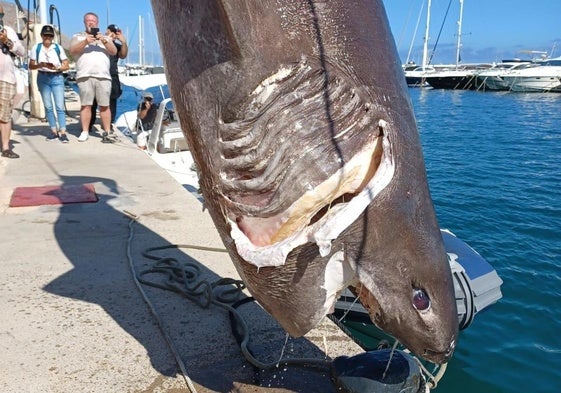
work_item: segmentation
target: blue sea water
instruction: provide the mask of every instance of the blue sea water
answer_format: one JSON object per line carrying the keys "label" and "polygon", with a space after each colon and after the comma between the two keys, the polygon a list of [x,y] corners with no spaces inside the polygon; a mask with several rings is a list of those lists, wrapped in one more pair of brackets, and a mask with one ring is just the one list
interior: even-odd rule
{"label": "blue sea water", "polygon": [[[142,91],[133,88],[128,86],[122,85],[122,93],[117,102],[116,120],[122,113],[129,111],[137,109],[138,105],[141,100],[141,95]],[[152,93],[156,101],[160,101],[164,98],[170,97],[168,86],[163,86],[161,87],[154,87],[147,90]]]}
{"label": "blue sea water", "polygon": [[[436,90],[411,88],[410,93],[422,141],[430,187],[440,225],[451,230],[475,249],[493,265],[504,282],[502,287],[503,299],[477,316],[473,324],[461,334],[455,354],[435,393],[534,393],[557,392],[561,387],[561,94],[529,94]],[[118,114],[135,109],[140,97],[138,91],[124,86],[124,92],[118,102]],[[149,90],[156,96],[160,93],[158,88]]]}
{"label": "blue sea water", "polygon": [[502,287],[503,299],[477,316],[473,324],[461,333],[456,352],[436,392],[558,392],[561,385],[561,95],[419,89],[411,88],[410,92],[424,151],[430,188],[441,227],[448,228],[474,248],[494,266],[504,282]]}

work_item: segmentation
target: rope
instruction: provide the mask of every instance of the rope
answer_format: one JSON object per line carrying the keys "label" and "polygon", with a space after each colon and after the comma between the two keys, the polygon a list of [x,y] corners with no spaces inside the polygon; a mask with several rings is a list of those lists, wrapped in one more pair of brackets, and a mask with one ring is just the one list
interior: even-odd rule
{"label": "rope", "polygon": [[[426,382],[426,384],[430,390],[437,388],[438,383],[444,375],[447,368],[447,362],[439,366],[437,364],[438,370],[436,373],[429,371],[421,361],[421,360],[412,354],[406,347],[403,351],[411,355],[411,356],[417,363],[424,374]],[[396,343],[397,345],[397,340]]]}
{"label": "rope", "polygon": [[[163,322],[141,286],[146,285],[180,294],[192,301],[203,308],[208,308],[212,305],[219,307],[229,312],[232,332],[245,359],[253,366],[262,370],[269,370],[283,366],[311,367],[324,370],[330,367],[331,361],[326,359],[304,358],[283,359],[284,350],[282,350],[278,361],[269,363],[262,362],[254,356],[249,347],[250,336],[247,323],[236,309],[240,306],[254,301],[253,297],[242,297],[243,291],[246,287],[243,281],[231,278],[222,278],[212,282],[200,278],[200,270],[199,265],[189,262],[180,262],[174,258],[168,257],[160,257],[152,254],[153,252],[171,249],[189,249],[205,251],[227,253],[226,249],[185,244],[175,244],[148,248],[142,252],[143,256],[156,262],[153,266],[137,274],[134,268],[131,253],[131,245],[134,233],[133,224],[138,221],[139,217],[129,212],[123,211],[131,219],[129,223],[129,236],[127,244],[127,256],[130,268],[136,285],[143,298],[157,322],[160,329],[181,371],[183,377],[191,393],[197,393],[192,381],[188,376],[186,367],[178,353],[171,338],[164,328]],[[426,386],[431,389],[436,388],[439,381],[445,373],[447,364],[441,365],[436,374],[431,373],[417,357],[411,355],[418,364],[425,376]],[[143,277],[150,274],[159,274],[165,277],[164,283],[151,281]],[[327,316],[354,339],[342,323],[342,319]],[[215,290],[225,286],[234,286],[217,294]],[[396,339],[393,349],[397,348],[398,343]],[[405,348],[404,352],[412,353]]]}
{"label": "rope", "polygon": [[[249,347],[250,336],[247,324],[243,318],[237,310],[237,307],[255,300],[250,297],[240,298],[246,285],[240,280],[229,278],[224,278],[211,282],[199,278],[200,270],[199,265],[188,262],[179,262],[175,258],[154,256],[151,252],[169,249],[189,249],[214,252],[227,252],[225,249],[192,245],[180,244],[151,247],[142,252],[143,256],[156,262],[152,267],[137,274],[134,268],[131,252],[131,244],[134,233],[133,224],[138,221],[139,217],[129,212],[123,211],[131,219],[129,223],[129,236],[127,246],[127,256],[136,286],[157,322],[169,348],[172,353],[191,392],[196,393],[196,389],[187,374],[187,370],[176,349],[171,338],[164,328],[163,323],[155,308],[141,286],[146,285],[174,292],[183,295],[201,307],[206,308],[215,305],[229,312],[233,333],[237,340],[244,358],[257,369],[269,370],[282,366],[291,366],[319,368],[323,369],[329,368],[331,361],[322,359],[310,358],[304,358],[282,359],[283,353],[277,362],[266,363],[259,360],[254,356]],[[162,274],[165,278],[164,283],[151,281],[144,277],[150,274]],[[224,290],[219,294],[214,293],[216,289],[225,286],[235,286],[232,288]]]}
{"label": "rope", "polygon": [[[224,278],[211,282],[199,278],[200,270],[197,264],[189,262],[179,262],[175,258],[154,256],[151,252],[169,249],[191,249],[215,252],[227,252],[225,249],[191,245],[181,245],[173,244],[164,246],[151,247],[142,252],[143,257],[157,261],[152,267],[139,273],[138,281],[142,284],[178,293],[186,297],[204,309],[213,305],[225,309],[230,315],[232,320],[235,324],[235,334],[239,337],[238,342],[243,355],[248,362],[259,369],[268,370],[284,365],[294,365],[304,367],[328,367],[331,362],[326,360],[309,358],[280,359],[275,362],[265,363],[257,359],[252,353],[249,347],[250,336],[248,327],[246,322],[237,310],[239,306],[255,299],[247,298],[240,299],[246,287],[243,281],[230,278]],[[143,277],[147,275],[157,273],[164,275],[166,279],[163,283],[151,281]],[[233,285],[235,287],[216,295],[215,290],[220,287]],[[230,304],[236,302],[234,306]]]}
{"label": "rope", "polygon": [[133,265],[133,261],[131,253],[131,247],[133,236],[134,236],[133,225],[139,218],[131,213],[124,211],[127,216],[131,218],[129,222],[129,236],[127,242],[127,257],[132,275],[136,286],[156,321],[168,346],[174,357],[176,362],[180,369],[185,382],[188,388],[191,393],[198,393],[192,381],[187,374],[186,366],[177,352],[171,338],[164,328],[160,317],[144,291],[138,279]]}

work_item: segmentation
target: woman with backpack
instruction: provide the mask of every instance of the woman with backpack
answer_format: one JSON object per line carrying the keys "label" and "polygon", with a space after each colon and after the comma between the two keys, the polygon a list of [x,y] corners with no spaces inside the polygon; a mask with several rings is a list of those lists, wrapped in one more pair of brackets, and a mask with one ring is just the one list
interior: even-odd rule
{"label": "woman with backpack", "polygon": [[[63,74],[69,67],[69,62],[64,50],[61,46],[53,42],[55,33],[52,25],[44,25],[41,31],[42,42],[35,45],[30,52],[30,61],[29,68],[32,70],[38,70],[37,80],[37,84],[44,106],[47,118],[51,131],[50,135],[46,137],[47,141],[58,139],[65,144],[69,141],[66,132],[66,118],[64,100],[65,80]],[[53,108],[53,100],[56,111],[56,119]]]}

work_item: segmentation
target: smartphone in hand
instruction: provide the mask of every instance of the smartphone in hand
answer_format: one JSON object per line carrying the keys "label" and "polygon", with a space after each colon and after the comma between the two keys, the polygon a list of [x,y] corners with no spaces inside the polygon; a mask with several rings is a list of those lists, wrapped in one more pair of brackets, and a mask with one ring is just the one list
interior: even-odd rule
{"label": "smartphone in hand", "polygon": [[94,36],[95,38],[99,32],[99,28],[95,27],[91,27],[93,28],[90,28],[90,34]]}

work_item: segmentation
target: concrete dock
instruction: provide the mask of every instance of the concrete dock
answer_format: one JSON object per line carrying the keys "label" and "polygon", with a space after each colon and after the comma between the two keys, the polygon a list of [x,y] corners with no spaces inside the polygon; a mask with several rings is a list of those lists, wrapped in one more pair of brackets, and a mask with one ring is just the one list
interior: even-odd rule
{"label": "concrete dock", "polygon": [[[123,135],[113,144],[103,144],[99,135],[93,134],[87,142],[79,143],[78,101],[67,100],[70,144],[44,140],[49,130],[46,123],[17,116],[11,141],[20,159],[0,158],[0,382],[2,393],[146,392],[335,392],[328,370],[283,366],[267,371],[256,370],[244,357],[230,327],[228,312],[215,305],[204,307],[180,294],[136,282],[135,277],[156,263],[142,253],[152,247],[164,247],[152,255],[190,263],[199,273],[199,280],[214,282],[222,278],[239,279],[207,212],[203,211],[201,201],[179,184],[147,155]],[[260,361],[273,364],[280,358],[312,358],[327,361],[341,355],[352,355],[362,351],[328,319],[300,340],[289,338],[273,319],[253,301],[238,308],[248,326],[251,350]],[[45,186],[77,187],[92,184],[97,201],[18,207],[9,206],[17,188]],[[142,276],[161,283],[161,274]]]}

